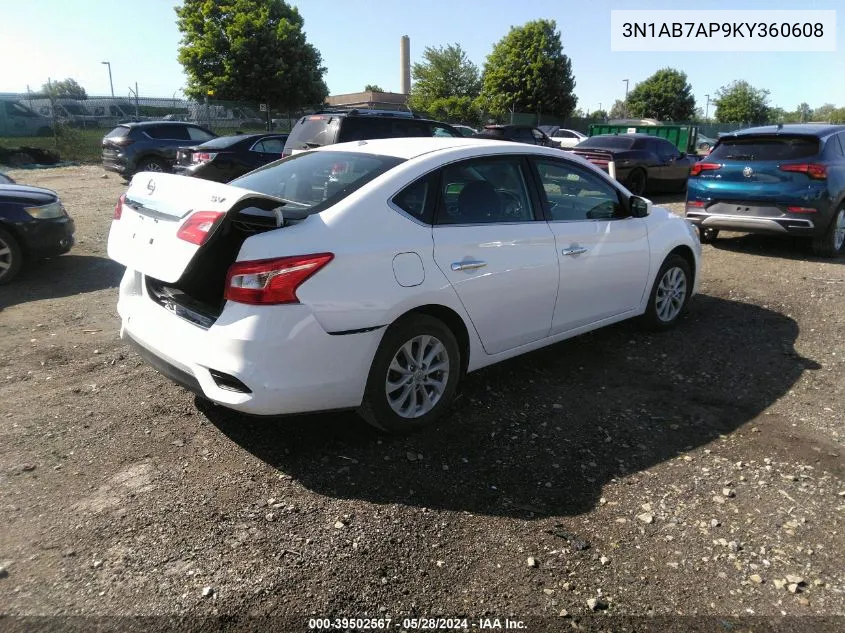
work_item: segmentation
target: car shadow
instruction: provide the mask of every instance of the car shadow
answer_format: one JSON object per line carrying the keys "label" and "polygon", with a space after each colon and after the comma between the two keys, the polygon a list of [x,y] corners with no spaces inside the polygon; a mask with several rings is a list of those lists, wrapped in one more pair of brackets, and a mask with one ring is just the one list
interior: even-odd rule
{"label": "car shadow", "polygon": [[18,276],[8,284],[0,287],[0,310],[19,304],[38,300],[69,296],[118,286],[125,268],[111,259],[90,255],[67,254],[47,260],[25,263]]}
{"label": "car shadow", "polygon": [[712,244],[715,248],[738,253],[774,258],[836,264],[845,264],[845,259],[841,258],[835,259],[818,257],[813,253],[811,240],[807,238],[773,235],[720,233],[718,238]]}
{"label": "car shadow", "polygon": [[225,435],[254,455],[318,494],[383,504],[398,503],[421,507],[525,518],[584,514],[596,505],[607,482],[635,474],[734,431],[757,416],[788,391],[805,370],[819,369],[819,365],[798,355],[793,346],[799,330],[795,321],[777,312],[751,305],[700,295],[691,312],[673,331],[648,334],[631,321],[587,334],[470,374],[451,412],[439,426],[408,437],[389,437],[378,434],[351,413],[320,414],[270,419],[250,418],[197,399],[200,409]]}
{"label": "car shadow", "polygon": [[669,193],[663,192],[659,192],[645,196],[650,199],[655,206],[660,206],[668,204],[685,203],[686,199],[686,192]]}

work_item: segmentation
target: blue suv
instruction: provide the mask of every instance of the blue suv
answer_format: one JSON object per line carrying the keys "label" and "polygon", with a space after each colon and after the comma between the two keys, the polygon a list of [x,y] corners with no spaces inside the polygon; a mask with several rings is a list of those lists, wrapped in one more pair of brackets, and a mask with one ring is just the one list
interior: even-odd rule
{"label": "blue suv", "polygon": [[692,166],[688,183],[686,218],[698,227],[702,243],[712,242],[722,230],[812,237],[814,252],[819,256],[833,258],[845,253],[845,125],[813,124],[793,124],[750,128],[722,136],[706,158]]}

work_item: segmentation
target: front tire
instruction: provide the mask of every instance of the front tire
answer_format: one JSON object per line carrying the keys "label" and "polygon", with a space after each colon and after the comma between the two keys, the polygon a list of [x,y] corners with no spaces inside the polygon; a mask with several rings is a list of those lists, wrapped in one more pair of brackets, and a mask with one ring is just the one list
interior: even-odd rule
{"label": "front tire", "polygon": [[835,214],[826,232],[813,240],[813,251],[817,256],[827,258],[836,258],[841,256],[845,250],[845,207],[841,207]]}
{"label": "front tire", "polygon": [[671,328],[687,310],[693,287],[693,278],[689,264],[684,258],[676,254],[670,254],[666,259],[657,273],[645,313],[642,318],[643,323],[649,328],[655,330],[665,330]]}
{"label": "front tire", "polygon": [[459,347],[455,335],[442,321],[424,314],[412,314],[394,323],[387,329],[371,366],[363,401],[358,413],[370,424],[390,434],[407,434],[435,423],[448,408],[455,396],[462,366]]}
{"label": "front tire", "polygon": [[8,283],[18,274],[22,263],[23,253],[21,248],[17,241],[9,232],[0,227],[0,285]]}

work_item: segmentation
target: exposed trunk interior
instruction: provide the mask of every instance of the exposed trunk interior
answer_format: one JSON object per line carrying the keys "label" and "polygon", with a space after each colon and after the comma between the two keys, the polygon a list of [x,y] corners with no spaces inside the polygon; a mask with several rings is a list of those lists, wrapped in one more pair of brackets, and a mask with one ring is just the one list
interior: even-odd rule
{"label": "exposed trunk interior", "polygon": [[147,277],[147,289],[153,299],[179,316],[205,328],[210,327],[221,313],[225,302],[224,296],[226,276],[229,268],[235,261],[243,243],[247,238],[262,232],[280,229],[303,218],[285,217],[283,223],[279,203],[271,200],[256,198],[246,198],[229,212],[223,222],[206,244],[201,247],[180,279],[175,284],[169,284]]}

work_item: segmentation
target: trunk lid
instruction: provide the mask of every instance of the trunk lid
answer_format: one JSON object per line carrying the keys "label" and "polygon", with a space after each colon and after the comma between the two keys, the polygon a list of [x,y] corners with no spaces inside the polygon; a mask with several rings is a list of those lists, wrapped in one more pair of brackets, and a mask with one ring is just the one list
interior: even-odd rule
{"label": "trunk lid", "polygon": [[[127,267],[159,280],[170,283],[178,281],[199,250],[213,238],[228,212],[243,207],[240,203],[245,199],[263,199],[281,203],[277,198],[245,189],[211,181],[161,173],[141,172],[133,177],[119,213],[113,221],[108,240],[108,254],[110,258]],[[198,229],[207,236],[199,244],[179,236],[179,232],[192,220],[203,219],[202,223],[194,227],[194,236]]]}
{"label": "trunk lid", "polygon": [[803,168],[818,161],[819,140],[812,136],[789,134],[749,134],[721,139],[711,153],[701,161],[702,170],[690,179],[691,189],[715,200],[776,202],[790,203],[807,195],[807,186],[821,181],[810,176]]}
{"label": "trunk lid", "polygon": [[180,147],[177,151],[175,165],[187,166],[191,165],[192,161],[193,155],[197,148],[195,147]]}

